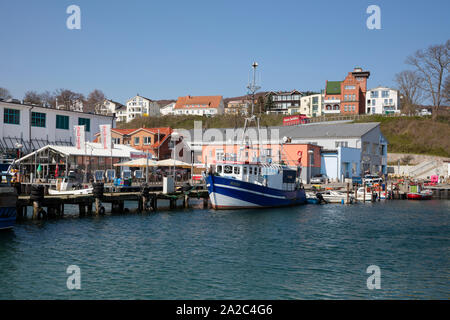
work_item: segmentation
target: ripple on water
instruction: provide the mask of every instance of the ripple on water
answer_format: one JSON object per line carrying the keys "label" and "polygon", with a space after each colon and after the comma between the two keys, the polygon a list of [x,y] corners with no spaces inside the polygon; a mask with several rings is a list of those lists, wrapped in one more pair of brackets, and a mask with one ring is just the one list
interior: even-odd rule
{"label": "ripple on water", "polygon": [[[415,299],[426,298],[449,299],[449,244],[450,234],[449,223],[450,201],[413,202],[405,201],[392,201],[386,203],[317,206],[312,205],[283,209],[229,211],[189,210],[143,215],[133,214],[81,219],[72,217],[58,221],[28,222],[18,224],[13,232],[0,233],[0,299],[376,299],[385,298]],[[371,291],[366,288],[366,268],[371,264],[379,265],[382,273],[382,290]],[[67,277],[66,268],[74,264],[81,268],[82,291],[69,291],[66,286]]]}

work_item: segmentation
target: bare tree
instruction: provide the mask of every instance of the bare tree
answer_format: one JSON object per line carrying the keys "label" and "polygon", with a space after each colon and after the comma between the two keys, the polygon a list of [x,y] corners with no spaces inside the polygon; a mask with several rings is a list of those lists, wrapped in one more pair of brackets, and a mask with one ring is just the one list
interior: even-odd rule
{"label": "bare tree", "polygon": [[49,92],[50,91],[46,91],[40,94],[40,96],[41,100],[43,105],[47,107],[56,107],[56,100],[55,95]]}
{"label": "bare tree", "polygon": [[420,85],[421,79],[418,74],[414,71],[407,70],[396,74],[395,77],[395,81],[400,94],[402,98],[401,107],[403,112],[409,114],[414,114],[416,110],[418,105],[423,99],[423,91]]}
{"label": "bare tree", "polygon": [[57,98],[58,106],[56,107],[62,106],[67,110],[73,110],[76,103],[79,102],[85,102],[85,99],[83,94],[74,92],[70,90],[64,89],[57,89],[55,92],[56,100]]}
{"label": "bare tree", "polygon": [[24,103],[40,105],[44,104],[42,102],[41,95],[34,91],[27,91],[25,94],[24,99]]}
{"label": "bare tree", "polygon": [[95,112],[97,106],[102,103],[105,99],[105,95],[104,94],[101,90],[95,89],[95,90],[91,92],[88,96],[85,106],[85,112]]}
{"label": "bare tree", "polygon": [[0,87],[0,99],[5,99],[3,100],[11,99],[12,97],[9,91],[5,88]]}
{"label": "bare tree", "polygon": [[447,76],[445,80],[444,87],[444,91],[443,95],[444,97],[444,101],[447,105],[450,104],[450,75],[447,75]]}
{"label": "bare tree", "polygon": [[433,119],[436,119],[440,107],[444,99],[443,93],[444,93],[443,87],[445,78],[448,73],[450,65],[449,55],[450,43],[450,39],[444,44],[431,46],[423,50],[419,50],[413,55],[407,58],[406,63],[414,67],[422,80],[420,84],[421,87],[427,95],[427,96],[431,98],[433,105]]}

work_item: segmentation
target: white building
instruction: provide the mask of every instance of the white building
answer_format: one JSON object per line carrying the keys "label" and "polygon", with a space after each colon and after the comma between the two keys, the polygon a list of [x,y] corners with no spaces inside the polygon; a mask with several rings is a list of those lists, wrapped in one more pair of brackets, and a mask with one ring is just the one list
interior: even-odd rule
{"label": "white building", "polygon": [[127,101],[126,106],[126,122],[129,122],[138,117],[159,116],[160,114],[160,107],[157,102],[147,98],[137,95]]}
{"label": "white building", "polygon": [[176,115],[192,115],[207,116],[224,115],[224,104],[222,96],[186,96],[184,97],[179,97],[174,107],[174,111]]}
{"label": "white building", "polygon": [[366,114],[381,114],[400,113],[400,96],[398,90],[393,89],[386,87],[376,87],[368,91],[366,95]]}
{"label": "white building", "polygon": [[72,105],[68,106],[67,106],[64,104],[59,103],[57,99],[56,100],[56,109],[61,110],[68,110],[78,112],[83,112],[84,108],[84,104],[82,100],[78,99],[74,101]]}
{"label": "white building", "polygon": [[105,99],[102,103],[97,106],[96,107],[96,113],[99,114],[113,116],[115,113],[117,122],[126,122],[126,106],[118,102],[109,99]]}
{"label": "white building", "polygon": [[266,110],[266,113],[289,114],[289,109],[294,109],[300,107],[300,100],[302,96],[302,92],[295,90],[291,91],[279,91],[277,92],[273,91],[266,94],[266,98],[272,100],[272,107],[270,110]]}
{"label": "white building", "polygon": [[[360,175],[367,171],[375,174],[381,172],[387,174],[387,151],[388,143],[381,132],[380,123],[374,122],[370,123],[308,124],[304,125],[271,127],[261,129],[261,140],[263,144],[270,140],[273,143],[280,143],[284,137],[290,138],[291,143],[300,144],[309,144],[321,146],[326,151],[337,150],[341,149],[338,159],[342,167],[335,166],[340,174],[335,175],[340,179],[342,171],[345,177],[348,173],[352,175]],[[191,150],[197,153],[202,151],[202,146],[212,142],[240,143],[242,138],[242,128],[215,128],[206,130],[177,130],[185,139]],[[255,127],[248,130],[253,132],[253,137],[256,137]]]}
{"label": "white building", "polygon": [[99,125],[108,124],[115,126],[115,120],[110,116],[87,113],[35,106],[16,103],[0,102],[0,147],[1,153],[10,153],[14,151],[16,143],[23,145],[23,152],[27,152],[38,149],[48,144],[65,145],[72,145],[74,142],[74,125],[86,125],[86,140],[91,141],[95,138],[95,134],[99,132]]}
{"label": "white building", "polygon": [[160,108],[160,114],[164,116],[165,115],[173,115],[174,113],[174,109],[176,102],[174,102],[167,104],[167,105]]}
{"label": "white building", "polygon": [[313,95],[304,96],[300,98],[300,106],[294,107],[289,107],[289,113],[294,114],[299,113],[305,115],[310,118],[320,116],[322,115],[323,107],[323,102],[324,94],[315,94]]}

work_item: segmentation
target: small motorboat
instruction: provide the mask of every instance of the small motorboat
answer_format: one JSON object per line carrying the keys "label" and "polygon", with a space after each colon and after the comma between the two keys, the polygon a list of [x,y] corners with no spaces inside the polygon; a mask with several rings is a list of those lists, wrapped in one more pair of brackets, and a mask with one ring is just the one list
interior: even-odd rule
{"label": "small motorboat", "polygon": [[347,201],[347,194],[345,193],[340,192],[332,190],[327,190],[322,192],[318,192],[323,198],[326,202],[333,203],[340,203],[349,204],[353,203],[354,197],[354,196],[350,194]]}
{"label": "small motorboat", "polygon": [[433,194],[432,190],[424,189],[421,188],[423,187],[419,184],[415,185],[410,185],[409,187],[409,191],[407,194],[407,199],[414,200],[428,200],[432,199]]}
{"label": "small motorboat", "polygon": [[3,171],[0,176],[0,230],[6,230],[11,229],[14,227],[16,220],[16,204],[18,196],[15,188],[11,186],[11,177],[8,173],[4,174]]}
{"label": "small motorboat", "polygon": [[432,198],[433,192],[430,190],[423,190],[419,192],[409,192],[407,195],[407,199],[414,200],[431,200]]}
{"label": "small motorboat", "polygon": [[327,202],[320,193],[315,193],[307,192],[306,195],[306,199],[308,204],[318,204],[325,203]]}
{"label": "small motorboat", "polygon": [[93,194],[93,188],[85,185],[84,186],[73,177],[69,176],[70,177],[62,177],[57,179],[56,188],[54,189],[50,187],[48,191],[49,195],[74,195]]}
{"label": "small motorboat", "polygon": [[[366,190],[366,192],[364,192],[364,187],[360,187],[357,191],[357,200],[365,202],[366,201],[372,201],[376,199],[378,195],[377,193],[370,190]],[[384,191],[384,195],[385,197],[385,193]]]}

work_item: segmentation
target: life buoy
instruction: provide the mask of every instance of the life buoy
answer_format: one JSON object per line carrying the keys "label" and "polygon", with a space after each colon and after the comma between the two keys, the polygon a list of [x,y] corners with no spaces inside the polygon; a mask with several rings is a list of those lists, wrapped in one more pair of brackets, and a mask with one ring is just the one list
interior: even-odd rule
{"label": "life buoy", "polygon": [[298,163],[301,163],[302,157],[302,151],[298,151],[297,155],[299,156],[298,161]]}

